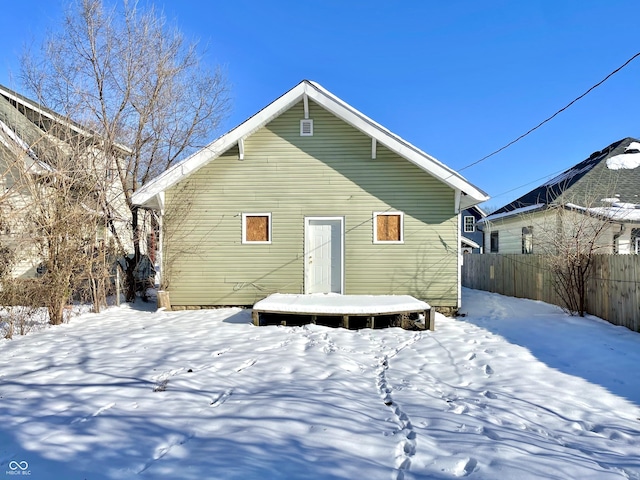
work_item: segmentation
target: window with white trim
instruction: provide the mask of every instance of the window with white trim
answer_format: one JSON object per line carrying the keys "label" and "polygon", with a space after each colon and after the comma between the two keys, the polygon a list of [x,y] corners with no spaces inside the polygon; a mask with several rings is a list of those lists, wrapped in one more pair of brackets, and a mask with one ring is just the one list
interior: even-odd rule
{"label": "window with white trim", "polygon": [[393,243],[400,244],[404,242],[403,229],[404,231],[404,214],[401,212],[374,212],[373,219],[374,243]]}
{"label": "window with white trim", "polygon": [[471,233],[475,232],[475,217],[471,216],[464,216],[464,232],[467,233]]}
{"label": "window with white trim", "polygon": [[271,233],[272,229],[271,224],[271,213],[242,213],[242,244],[271,244]]}

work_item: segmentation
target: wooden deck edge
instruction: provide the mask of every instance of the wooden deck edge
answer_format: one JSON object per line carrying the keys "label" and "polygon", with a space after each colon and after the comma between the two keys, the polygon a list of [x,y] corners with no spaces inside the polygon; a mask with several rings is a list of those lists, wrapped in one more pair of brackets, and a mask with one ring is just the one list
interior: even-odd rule
{"label": "wooden deck edge", "polygon": [[[413,310],[395,311],[380,313],[358,313],[354,314],[332,313],[302,312],[303,311],[291,312],[261,309],[252,309],[252,323],[256,326],[263,326],[267,324],[261,316],[264,314],[273,315],[287,315],[301,317],[309,317],[309,323],[316,324],[319,318],[341,318],[339,326],[349,329],[352,318],[366,318],[366,328],[375,328],[376,322],[376,317],[384,317],[396,315],[413,314],[420,314],[424,315],[424,326],[412,321],[412,326],[424,330],[435,331],[435,308]],[[282,320],[281,324],[286,326],[286,320]]]}

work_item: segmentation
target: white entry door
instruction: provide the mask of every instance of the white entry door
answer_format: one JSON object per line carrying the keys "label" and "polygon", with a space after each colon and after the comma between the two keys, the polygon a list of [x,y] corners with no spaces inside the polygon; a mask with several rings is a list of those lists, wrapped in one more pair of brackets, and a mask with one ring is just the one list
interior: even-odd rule
{"label": "white entry door", "polygon": [[307,217],[305,221],[305,293],[343,293],[343,217]]}

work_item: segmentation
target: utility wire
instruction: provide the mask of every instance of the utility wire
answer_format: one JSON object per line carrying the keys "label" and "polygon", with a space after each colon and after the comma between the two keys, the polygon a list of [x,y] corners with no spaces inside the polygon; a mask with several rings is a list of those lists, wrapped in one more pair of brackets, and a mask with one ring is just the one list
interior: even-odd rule
{"label": "utility wire", "polygon": [[554,176],[560,173],[565,171],[567,169],[562,169],[539,178],[518,186],[506,191],[500,193],[496,195],[491,195],[492,200],[496,198],[507,194],[529,185],[539,182],[540,180],[544,180]]}
{"label": "utility wire", "polygon": [[619,67],[610,73],[599,82],[591,87],[584,93],[573,100],[572,101],[549,117],[544,120],[537,125],[504,146],[476,161],[458,170],[461,171],[471,167],[484,161],[506,149],[530,134],[548,122],[583,98],[596,88],[600,86],[615,74],[624,68],[639,56],[640,58],[640,52],[638,52]]}

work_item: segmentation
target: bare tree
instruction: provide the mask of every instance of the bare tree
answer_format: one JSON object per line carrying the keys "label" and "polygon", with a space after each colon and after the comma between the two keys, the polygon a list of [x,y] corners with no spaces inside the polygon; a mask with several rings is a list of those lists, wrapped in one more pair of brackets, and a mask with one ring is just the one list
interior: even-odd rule
{"label": "bare tree", "polygon": [[124,204],[129,212],[129,227],[125,233],[117,225],[118,214],[109,202],[103,205],[107,225],[116,239],[121,253],[133,252],[133,258],[127,262],[127,301],[135,300],[135,269],[142,255],[139,212],[130,199],[136,190],[180,159],[207,143],[227,113],[229,101],[227,83],[220,69],[210,70],[204,66],[196,43],[190,43],[152,7],[143,11],[136,2],[124,1],[123,5],[107,10],[101,0],[77,0],[66,12],[65,20],[59,31],[50,35],[38,55],[27,53],[23,61],[23,78],[28,88],[46,105],[95,130],[100,139],[101,149],[111,157],[120,183]]}
{"label": "bare tree", "polygon": [[550,271],[552,288],[561,302],[561,306],[570,314],[584,316],[587,310],[587,290],[588,282],[593,273],[593,261],[596,254],[609,253],[612,247],[610,242],[605,242],[610,236],[606,234],[610,231],[611,223],[608,219],[589,210],[569,204],[560,206],[556,205],[552,206],[550,210],[552,222],[548,223],[546,228],[537,225],[535,247],[537,252],[544,255],[546,266]]}
{"label": "bare tree", "polygon": [[594,255],[612,253],[614,249],[615,227],[607,209],[600,206],[604,197],[613,196],[610,192],[615,192],[619,176],[617,172],[611,172],[606,171],[577,192],[558,187],[561,193],[548,201],[548,206],[543,215],[533,214],[529,216],[528,227],[523,227],[522,243],[523,253],[532,248],[535,253],[544,255],[546,266],[551,271],[551,285],[564,310],[573,315],[584,316],[587,311],[587,288],[589,280],[593,273]]}

